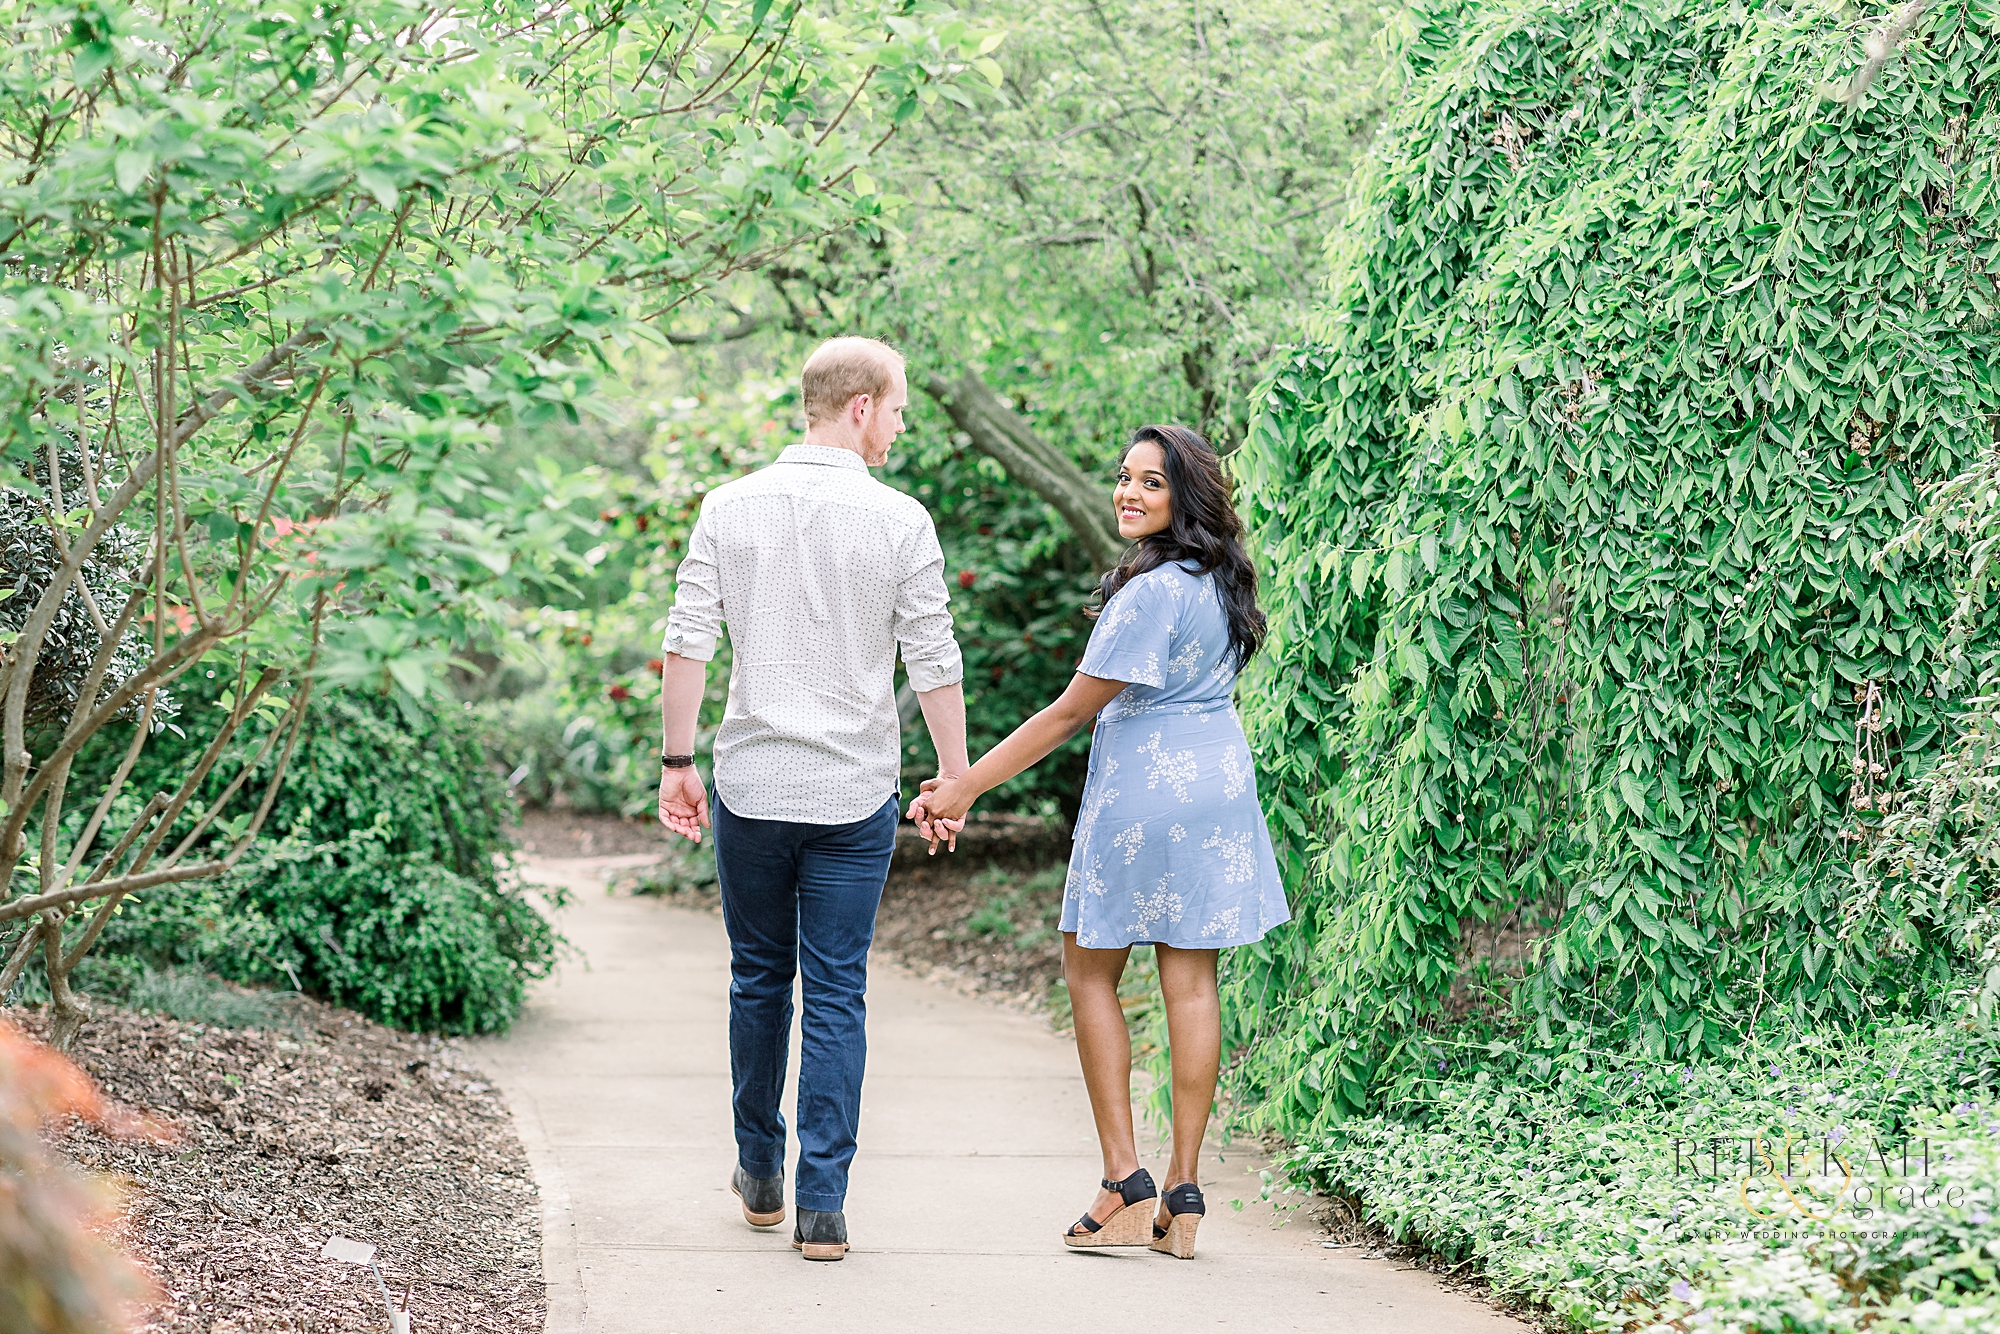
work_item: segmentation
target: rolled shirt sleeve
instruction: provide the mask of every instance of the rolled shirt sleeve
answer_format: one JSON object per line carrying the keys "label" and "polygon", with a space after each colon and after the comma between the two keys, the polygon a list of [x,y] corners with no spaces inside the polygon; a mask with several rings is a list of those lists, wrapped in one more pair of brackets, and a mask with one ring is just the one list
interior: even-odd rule
{"label": "rolled shirt sleeve", "polygon": [[914,530],[905,545],[904,575],[898,592],[894,614],[894,634],[899,643],[911,690],[922,693],[960,682],[963,675],[962,655],[953,633],[953,619],[948,608],[949,599],[943,578],[944,558],[932,523],[926,513],[922,524]]}
{"label": "rolled shirt sleeve", "polygon": [[705,503],[689,538],[687,553],[677,569],[675,602],[670,613],[663,642],[664,651],[693,661],[709,662],[715,655],[724,612],[708,507]]}

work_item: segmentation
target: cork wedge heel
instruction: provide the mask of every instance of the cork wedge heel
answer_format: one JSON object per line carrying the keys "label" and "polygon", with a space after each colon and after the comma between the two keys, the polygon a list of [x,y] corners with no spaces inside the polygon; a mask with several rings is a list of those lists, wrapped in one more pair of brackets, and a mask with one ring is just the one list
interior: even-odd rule
{"label": "cork wedge heel", "polygon": [[1201,1219],[1205,1214],[1205,1203],[1198,1185],[1186,1183],[1168,1190],[1163,1202],[1169,1214],[1168,1225],[1153,1222],[1150,1249],[1182,1259],[1190,1259],[1194,1256],[1196,1234]]}
{"label": "cork wedge heel", "polygon": [[1122,1205],[1101,1223],[1086,1211],[1064,1236],[1065,1245],[1075,1248],[1140,1247],[1149,1244],[1153,1202],[1157,1199],[1157,1188],[1146,1169],[1141,1168],[1121,1181],[1101,1180],[1101,1188],[1119,1193]]}

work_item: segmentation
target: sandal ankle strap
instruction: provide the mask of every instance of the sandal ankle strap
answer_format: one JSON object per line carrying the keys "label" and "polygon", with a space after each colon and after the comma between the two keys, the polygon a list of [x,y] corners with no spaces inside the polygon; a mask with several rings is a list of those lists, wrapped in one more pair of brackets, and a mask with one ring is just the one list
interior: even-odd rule
{"label": "sandal ankle strap", "polygon": [[1123,1203],[1128,1206],[1157,1196],[1158,1190],[1148,1170],[1141,1168],[1121,1181],[1116,1181],[1106,1178],[1101,1180],[1101,1188],[1119,1193]]}

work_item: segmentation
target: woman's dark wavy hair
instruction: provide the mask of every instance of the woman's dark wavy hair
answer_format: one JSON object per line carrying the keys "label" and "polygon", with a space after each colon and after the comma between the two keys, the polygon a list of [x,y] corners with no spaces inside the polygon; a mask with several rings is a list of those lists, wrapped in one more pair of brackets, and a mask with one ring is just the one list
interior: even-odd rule
{"label": "woman's dark wavy hair", "polygon": [[1256,599],[1256,572],[1242,545],[1243,524],[1233,504],[1233,485],[1212,446],[1198,432],[1172,425],[1144,425],[1135,430],[1120,457],[1120,467],[1133,447],[1149,441],[1162,448],[1170,497],[1170,520],[1167,529],[1140,540],[1117,567],[1102,577],[1099,603],[1085,611],[1093,620],[1125,584],[1138,575],[1175,561],[1200,574],[1213,574],[1228,622],[1232,663],[1239,672],[1265,640],[1267,625]]}

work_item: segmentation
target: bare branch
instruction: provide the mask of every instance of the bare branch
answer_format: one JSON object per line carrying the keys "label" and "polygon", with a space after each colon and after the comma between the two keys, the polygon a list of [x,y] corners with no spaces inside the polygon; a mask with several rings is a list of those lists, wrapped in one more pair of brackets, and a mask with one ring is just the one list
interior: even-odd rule
{"label": "bare branch", "polygon": [[663,335],[668,343],[679,346],[706,345],[739,340],[750,336],[778,322],[773,316],[738,312],[738,318],[734,325],[697,334],[678,333],[666,331]]}
{"label": "bare branch", "polygon": [[228,869],[229,862],[220,859],[136,874],[66,888],[57,892],[22,898],[0,906],[0,921],[14,920],[50,909],[64,907],[108,894],[127,893],[159,885],[209,877]]}
{"label": "bare branch", "polygon": [[1868,37],[1864,43],[1869,57],[1859,71],[1841,88],[1822,87],[1822,94],[1851,109],[1859,108],[1888,59],[1893,54],[1928,7],[1929,0],[1911,0],[1890,14],[1879,32]]}

